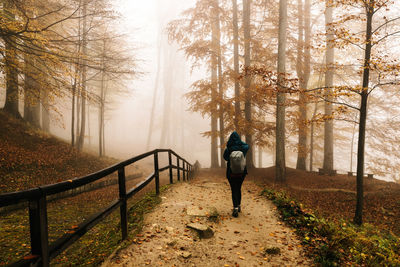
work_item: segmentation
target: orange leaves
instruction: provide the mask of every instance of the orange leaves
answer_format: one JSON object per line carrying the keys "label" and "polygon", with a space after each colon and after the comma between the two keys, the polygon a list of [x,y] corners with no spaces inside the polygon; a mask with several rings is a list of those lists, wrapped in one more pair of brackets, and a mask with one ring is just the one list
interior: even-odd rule
{"label": "orange leaves", "polygon": [[23,123],[15,121],[4,114],[0,112],[0,119],[2,122],[2,127],[0,130],[0,162],[0,192],[8,192],[28,189],[36,186],[58,182],[78,176],[82,176],[105,167],[110,164],[99,160],[95,157],[87,155],[79,154],[66,143],[57,140],[43,135],[38,131],[28,127]]}

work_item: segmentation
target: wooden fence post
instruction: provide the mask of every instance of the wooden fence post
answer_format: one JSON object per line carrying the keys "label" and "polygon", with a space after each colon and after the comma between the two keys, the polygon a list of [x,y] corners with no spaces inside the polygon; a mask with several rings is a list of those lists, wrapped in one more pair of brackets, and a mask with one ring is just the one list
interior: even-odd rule
{"label": "wooden fence post", "polygon": [[155,179],[156,189],[156,193],[158,196],[160,192],[159,189],[160,185],[159,184],[159,174],[158,157],[158,151],[155,151],[154,156],[154,171]]}
{"label": "wooden fence post", "polygon": [[46,200],[46,196],[42,196],[38,199],[29,201],[29,218],[30,226],[31,248],[31,254],[40,256],[42,261],[42,266],[46,267],[49,266],[50,259],[49,258],[48,233],[47,209]]}
{"label": "wooden fence post", "polygon": [[123,240],[127,238],[128,231],[127,226],[127,204],[126,189],[125,168],[123,167],[120,169],[118,169],[118,173],[119,193],[119,198],[121,202],[122,200],[122,204],[120,207],[121,227],[122,238]]}
{"label": "wooden fence post", "polygon": [[169,149],[168,153],[169,167],[170,185],[171,184],[173,184],[173,179],[172,164],[172,159],[171,152]]}
{"label": "wooden fence post", "polygon": [[185,160],[182,160],[183,174],[183,181],[187,180],[186,177],[186,164]]}
{"label": "wooden fence post", "polygon": [[179,156],[177,156],[177,178],[179,182],[180,180],[180,169],[179,160]]}

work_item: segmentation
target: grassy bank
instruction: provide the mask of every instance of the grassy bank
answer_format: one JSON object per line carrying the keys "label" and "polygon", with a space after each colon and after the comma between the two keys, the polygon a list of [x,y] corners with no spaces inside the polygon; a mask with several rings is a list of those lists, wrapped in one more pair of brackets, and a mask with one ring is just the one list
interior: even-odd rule
{"label": "grassy bank", "polygon": [[[162,200],[153,192],[149,192],[129,202],[128,219],[128,239],[121,241],[120,220],[119,211],[117,210],[102,222],[92,229],[69,248],[50,262],[52,266],[97,266],[107,258],[114,250],[125,247],[132,243],[135,236],[142,229],[144,214],[152,210]],[[26,210],[14,212],[1,218],[0,237],[1,244],[0,257],[0,265],[10,264],[28,254],[30,249],[29,232],[29,225],[27,217]],[[67,231],[76,223],[83,220],[86,215],[91,213],[98,209],[98,203],[86,201],[83,208],[79,209],[74,205],[64,206],[63,208],[53,209],[49,214],[49,238],[52,242],[63,232]],[[165,190],[167,186],[163,186],[161,190]],[[84,198],[81,195],[80,200]],[[69,201],[70,204],[75,201]],[[97,195],[101,194],[97,191]]]}
{"label": "grassy bank", "polygon": [[261,193],[272,201],[277,207],[281,215],[283,221],[295,229],[297,234],[300,238],[308,254],[315,259],[315,263],[322,266],[400,266],[400,241],[399,237],[389,232],[384,232],[369,224],[365,224],[359,227],[345,221],[339,222],[333,222],[316,215],[312,211],[304,209],[302,204],[299,203],[294,199],[289,198],[283,191],[278,191],[266,189]]}

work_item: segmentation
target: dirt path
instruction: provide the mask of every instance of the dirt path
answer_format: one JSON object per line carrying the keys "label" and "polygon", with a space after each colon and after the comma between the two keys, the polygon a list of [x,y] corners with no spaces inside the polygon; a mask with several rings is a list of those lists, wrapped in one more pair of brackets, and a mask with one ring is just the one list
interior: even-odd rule
{"label": "dirt path", "polygon": [[[311,262],[304,257],[300,243],[293,232],[287,227],[278,221],[274,205],[259,195],[261,189],[253,183],[245,181],[242,191],[242,211],[237,219],[231,216],[231,198],[229,186],[225,178],[220,175],[208,173],[202,173],[189,183],[181,183],[173,186],[163,193],[162,202],[154,211],[146,216],[143,235],[139,235],[131,246],[108,259],[102,266],[205,266],[209,267],[220,266],[310,266]],[[201,210],[211,206],[217,208],[219,215],[218,220],[214,221],[206,217],[188,216],[187,210],[197,206]],[[199,239],[198,234],[193,230],[188,229],[186,225],[191,222],[199,222],[210,227],[214,232],[214,236],[207,239]],[[265,253],[267,248],[280,251],[277,255]]]}

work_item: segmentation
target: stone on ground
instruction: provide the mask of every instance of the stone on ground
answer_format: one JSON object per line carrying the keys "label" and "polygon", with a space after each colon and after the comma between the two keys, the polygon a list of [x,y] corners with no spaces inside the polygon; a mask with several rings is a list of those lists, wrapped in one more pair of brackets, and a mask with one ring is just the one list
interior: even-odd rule
{"label": "stone on ground", "polygon": [[196,230],[199,235],[200,238],[209,238],[213,237],[214,233],[212,229],[206,225],[205,225],[198,223],[191,223],[187,225],[187,227],[192,229]]}
{"label": "stone on ground", "polygon": [[217,209],[214,207],[204,207],[194,206],[191,206],[187,207],[187,215],[191,216],[202,217],[218,217],[219,214],[218,213]]}

